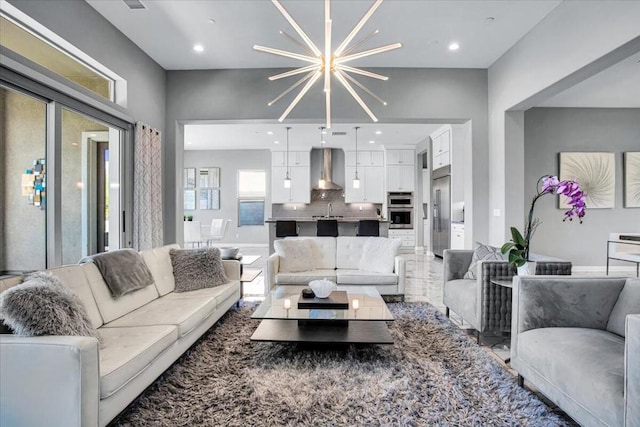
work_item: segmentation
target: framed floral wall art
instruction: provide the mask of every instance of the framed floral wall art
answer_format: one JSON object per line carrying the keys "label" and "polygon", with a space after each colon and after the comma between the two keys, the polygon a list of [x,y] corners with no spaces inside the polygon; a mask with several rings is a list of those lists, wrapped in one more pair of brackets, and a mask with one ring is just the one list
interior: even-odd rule
{"label": "framed floral wall art", "polygon": [[[577,182],[581,189],[587,194],[586,203],[587,209],[610,208],[614,208],[615,204],[615,158],[614,153],[598,152],[562,152],[560,155],[560,180],[572,180]],[[563,209],[567,208],[565,201],[561,199],[559,207]]]}

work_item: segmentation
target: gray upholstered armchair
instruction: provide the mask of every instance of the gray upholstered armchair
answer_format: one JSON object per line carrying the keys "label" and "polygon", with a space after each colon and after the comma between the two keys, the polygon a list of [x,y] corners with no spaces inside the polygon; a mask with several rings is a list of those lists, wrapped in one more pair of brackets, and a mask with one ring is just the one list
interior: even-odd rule
{"label": "gray upholstered armchair", "polygon": [[[511,332],[511,289],[491,283],[491,279],[502,278],[512,278],[515,274],[515,268],[509,265],[507,261],[479,261],[477,265],[476,279],[463,279],[472,262],[473,250],[444,250],[444,280],[443,299],[448,317],[451,309],[476,330],[478,342],[482,333],[490,331],[499,332]],[[537,257],[536,275],[570,275],[572,266],[570,262],[559,260],[547,260],[543,257]]]}
{"label": "gray upholstered armchair", "polygon": [[525,378],[580,424],[586,426],[640,426],[640,279],[607,277],[544,277],[528,276],[515,279],[513,285],[513,324],[511,342],[511,366],[518,372],[521,385]]}

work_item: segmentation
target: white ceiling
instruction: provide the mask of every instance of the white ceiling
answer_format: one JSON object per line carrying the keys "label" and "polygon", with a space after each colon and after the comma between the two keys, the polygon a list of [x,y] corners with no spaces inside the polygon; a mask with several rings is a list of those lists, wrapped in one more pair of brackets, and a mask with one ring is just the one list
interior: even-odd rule
{"label": "white ceiling", "polygon": [[[325,147],[355,149],[355,137],[354,126],[360,126],[358,133],[358,150],[379,150],[383,147],[406,145],[415,146],[443,125],[439,124],[340,124],[334,123],[325,136],[326,144],[321,144],[320,124],[293,124],[289,132],[289,149],[306,149]],[[185,125],[184,137],[186,150],[247,149],[261,149],[286,150],[286,130],[285,125],[279,124],[207,124]],[[332,136],[332,132],[347,132],[347,136]],[[382,132],[379,136],[376,131]],[[272,136],[267,132],[273,132]]]}
{"label": "white ceiling", "polygon": [[[144,10],[131,10],[120,0],[87,0],[87,2],[164,68],[169,70],[259,68],[299,66],[301,62],[254,51],[252,47],[256,44],[303,53],[300,48],[279,34],[280,29],[297,38],[296,33],[271,2],[264,0],[173,1],[141,0],[148,8]],[[401,49],[353,61],[354,66],[389,67],[487,68],[502,55],[562,1],[556,0],[476,1],[387,0],[377,10],[353,42],[379,28],[380,33],[360,49],[364,50],[398,41],[404,45]],[[316,44],[321,46],[324,37],[323,0],[298,1],[283,0],[282,4]],[[351,0],[335,0],[331,2],[334,48],[351,30],[373,3],[373,1]],[[448,46],[454,40],[462,47],[456,52],[449,52]],[[204,52],[197,53],[191,48],[198,43],[204,46]]]}

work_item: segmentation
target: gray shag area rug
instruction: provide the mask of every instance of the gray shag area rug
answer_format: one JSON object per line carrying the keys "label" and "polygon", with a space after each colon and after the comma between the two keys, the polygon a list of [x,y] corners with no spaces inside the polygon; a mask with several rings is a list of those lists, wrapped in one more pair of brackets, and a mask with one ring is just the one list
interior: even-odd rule
{"label": "gray shag area rug", "polygon": [[515,379],[472,340],[428,303],[393,303],[388,305],[397,320],[389,326],[395,342],[394,346],[349,346],[330,348],[268,343],[251,343],[249,339],[259,322],[249,318],[256,305],[246,305],[227,314],[112,423],[117,426],[365,426],[562,426],[568,423],[551,410],[532,393],[518,386]]}

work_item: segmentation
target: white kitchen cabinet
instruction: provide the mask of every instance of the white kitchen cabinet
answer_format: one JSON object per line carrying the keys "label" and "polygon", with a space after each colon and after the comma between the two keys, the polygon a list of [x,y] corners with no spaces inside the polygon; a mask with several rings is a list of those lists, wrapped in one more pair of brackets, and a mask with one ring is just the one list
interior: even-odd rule
{"label": "white kitchen cabinet", "polygon": [[464,244],[464,224],[456,223],[451,223],[451,240],[450,249],[465,249]]}
{"label": "white kitchen cabinet", "polygon": [[383,203],[385,195],[384,190],[384,167],[358,167],[358,173],[360,181],[360,188],[354,189],[352,183],[356,170],[355,166],[347,166],[345,169],[345,203]]}
{"label": "white kitchen cabinet", "polygon": [[452,129],[447,127],[442,129],[431,135],[432,143],[432,156],[433,170],[446,166],[451,164],[451,157]]}
{"label": "white kitchen cabinet", "polygon": [[272,151],[272,167],[281,166],[286,166],[286,152],[282,151]]}
{"label": "white kitchen cabinet", "polygon": [[386,172],[387,181],[386,186],[388,192],[409,192],[414,191],[415,186],[414,167],[413,165],[408,166],[398,165],[387,165]]}
{"label": "white kitchen cabinet", "polygon": [[443,167],[451,164],[450,157],[450,153],[451,152],[447,151],[434,156],[432,161],[433,163],[433,170],[440,169],[438,168]]}
{"label": "white kitchen cabinet", "polygon": [[388,234],[388,238],[394,238],[402,240],[401,249],[408,249],[413,250],[415,246],[416,241],[415,236],[415,229],[389,229]]}
{"label": "white kitchen cabinet", "polygon": [[415,165],[415,151],[407,149],[390,149],[386,151],[386,165]]}
{"label": "white kitchen cabinet", "polygon": [[291,188],[284,188],[284,180],[286,175],[287,167],[276,166],[272,168],[272,182],[271,203],[310,203],[311,190],[310,177],[310,167],[289,167],[289,176],[291,180]]}
{"label": "white kitchen cabinet", "polygon": [[[357,159],[357,166],[384,166],[384,153],[381,151],[358,151]],[[356,155],[355,151],[345,151],[346,163],[345,161],[346,166],[356,166]]]}
{"label": "white kitchen cabinet", "polygon": [[[289,151],[289,162],[288,166],[310,166],[310,151]],[[286,151],[272,151],[272,166],[287,166],[286,159],[287,159],[287,155]]]}

